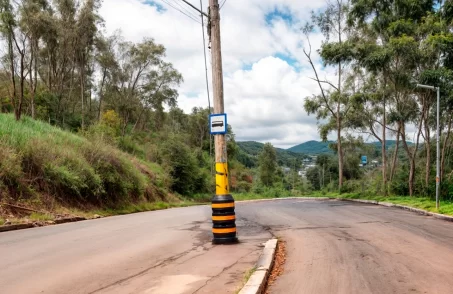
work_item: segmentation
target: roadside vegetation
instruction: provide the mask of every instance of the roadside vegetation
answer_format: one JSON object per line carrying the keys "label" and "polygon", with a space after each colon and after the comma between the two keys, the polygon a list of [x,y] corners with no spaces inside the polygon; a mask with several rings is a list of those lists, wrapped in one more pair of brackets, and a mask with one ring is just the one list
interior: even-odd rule
{"label": "roadside vegetation", "polygon": [[[307,113],[316,115],[320,123],[320,136],[326,142],[328,135],[335,135],[335,140],[330,145],[335,154],[316,157],[316,166],[308,169],[306,177],[314,191],[321,191],[323,195],[341,193],[342,198],[349,194],[376,199],[380,197],[394,202],[435,211],[434,204],[436,177],[435,163],[436,153],[436,92],[419,88],[416,84],[424,84],[440,88],[440,123],[441,141],[440,146],[441,212],[451,213],[451,202],[453,198],[453,159],[451,149],[453,145],[451,133],[453,112],[453,32],[453,1],[363,1],[328,1],[326,10],[313,13],[312,18],[304,27],[306,39],[304,50],[306,60],[312,65],[314,80],[318,83],[320,94],[307,97],[304,107]],[[325,80],[319,76],[315,62],[315,53],[309,42],[313,31],[321,32],[325,40],[318,53],[324,65],[336,71],[336,78]],[[376,142],[376,148],[370,148],[364,142],[372,140]],[[368,163],[360,168],[363,154],[368,156]],[[399,197],[391,195],[409,195],[409,197]]]}
{"label": "roadside vegetation", "polygon": [[[183,206],[210,200],[207,196],[215,190],[213,170],[213,141],[208,132],[208,119],[211,109],[195,106],[189,115],[178,108],[178,89],[183,81],[182,75],[166,59],[166,48],[153,39],[147,38],[135,43],[124,40],[120,34],[106,35],[103,30],[103,21],[99,14],[100,1],[27,1],[3,1],[0,5],[2,16],[0,23],[3,53],[0,73],[0,216],[9,223],[21,218],[42,221],[48,213],[56,217],[63,215],[110,215]],[[252,182],[252,173],[235,159],[238,149],[231,126],[228,133],[228,146],[233,188],[247,190]]]}
{"label": "roadside vegetation", "polygon": [[[47,214],[110,215],[182,206],[209,201],[215,188],[214,178],[213,141],[208,129],[208,117],[212,109],[195,106],[189,114],[178,107],[178,89],[184,77],[166,60],[166,48],[150,37],[135,43],[124,40],[120,34],[107,35],[102,31],[103,21],[99,15],[100,1],[1,1],[0,31],[3,53],[0,71],[0,224],[25,216],[44,220]],[[252,142],[237,144],[233,129],[228,126],[227,143],[231,192],[238,200],[247,199],[336,194],[366,197],[385,197],[432,209],[435,186],[435,92],[415,88],[416,82],[441,87],[441,212],[450,213],[453,190],[452,124],[453,120],[453,1],[390,1],[385,5],[378,1],[329,1],[325,10],[315,12],[301,33],[305,34],[304,55],[313,69],[313,76],[319,87],[319,94],[306,98],[305,111],[319,119],[319,134],[325,142],[332,133],[337,138],[329,143],[332,152],[314,157],[316,149],[323,153],[326,146],[309,148],[311,156]],[[324,65],[338,75],[332,80],[321,80],[317,71],[315,51],[308,43],[312,32],[321,32],[325,39],[318,53]],[[362,155],[368,155],[368,165],[360,167]],[[15,209],[10,205],[18,205],[31,209],[26,212]],[[409,199],[390,195],[411,195]],[[367,144],[370,138],[378,143]]]}

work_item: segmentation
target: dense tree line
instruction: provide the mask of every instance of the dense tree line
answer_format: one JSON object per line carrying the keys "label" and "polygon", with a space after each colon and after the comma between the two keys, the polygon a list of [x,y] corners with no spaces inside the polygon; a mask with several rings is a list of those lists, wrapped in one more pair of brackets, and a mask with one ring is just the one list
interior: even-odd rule
{"label": "dense tree line", "polygon": [[[101,139],[141,159],[161,165],[169,176],[168,181],[172,191],[185,195],[212,192],[214,188],[212,169],[213,163],[208,121],[211,109],[195,107],[189,115],[177,107],[178,89],[184,78],[166,59],[166,49],[150,37],[136,43],[125,41],[120,34],[106,35],[103,31],[103,21],[99,14],[101,0],[18,0],[1,0],[0,5],[0,31],[2,39],[2,61],[0,65],[0,113],[13,113],[18,121],[25,115],[80,134],[95,141]],[[228,151],[234,176],[239,169],[241,179],[246,178],[249,184],[249,173],[234,159],[238,151],[232,130],[228,128]]]}
{"label": "dense tree line", "polygon": [[53,124],[70,129],[83,129],[99,120],[103,111],[113,109],[121,117],[121,131],[123,135],[130,129],[146,129],[151,123],[156,130],[162,128],[162,118],[165,105],[175,106],[178,95],[177,88],[182,81],[182,76],[171,64],[165,61],[165,48],[148,37],[139,43],[131,43],[123,40],[120,35],[106,36],[102,31],[103,22],[98,12],[101,2],[97,0],[76,1],[72,0],[56,0],[51,2],[46,0],[27,0],[15,1],[5,0],[0,3],[1,23],[1,33],[4,40],[3,57],[1,67],[2,85],[1,90],[2,94],[1,107],[2,111],[14,111],[17,121],[23,114],[48,121]]}
{"label": "dense tree line", "polygon": [[[305,54],[313,69],[314,79],[320,87],[320,94],[306,99],[305,110],[310,114],[315,114],[323,123],[320,128],[321,137],[326,140],[329,133],[335,132],[337,138],[335,148],[338,159],[338,184],[341,190],[344,183],[346,150],[343,144],[348,141],[347,134],[358,134],[370,137],[380,142],[382,146],[380,163],[382,168],[380,193],[384,194],[396,187],[407,187],[396,192],[412,195],[429,194],[435,182],[434,162],[435,158],[436,92],[417,88],[417,83],[441,87],[441,177],[446,190],[450,184],[451,160],[449,155],[452,146],[451,129],[453,110],[453,1],[425,0],[339,0],[328,3],[327,9],[320,13],[313,13],[312,21],[303,28],[308,40],[304,49]],[[318,74],[308,37],[313,30],[323,32],[324,40],[319,53],[325,66],[335,67],[337,80],[326,80]],[[389,152],[385,145],[390,136],[396,138],[397,144]],[[406,178],[406,184],[399,182],[402,178]]]}

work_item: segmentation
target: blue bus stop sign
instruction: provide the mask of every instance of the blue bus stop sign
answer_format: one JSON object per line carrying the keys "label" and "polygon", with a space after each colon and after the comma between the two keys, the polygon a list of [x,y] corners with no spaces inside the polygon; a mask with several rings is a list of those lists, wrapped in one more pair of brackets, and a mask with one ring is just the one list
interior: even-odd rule
{"label": "blue bus stop sign", "polygon": [[361,159],[362,164],[365,165],[367,164],[367,156],[362,156]]}

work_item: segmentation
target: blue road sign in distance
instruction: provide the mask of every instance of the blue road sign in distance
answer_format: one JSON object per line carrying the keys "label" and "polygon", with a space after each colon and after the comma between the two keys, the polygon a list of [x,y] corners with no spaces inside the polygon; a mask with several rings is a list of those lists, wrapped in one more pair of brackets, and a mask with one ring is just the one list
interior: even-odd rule
{"label": "blue road sign in distance", "polygon": [[362,156],[361,158],[362,164],[367,164],[367,156]]}

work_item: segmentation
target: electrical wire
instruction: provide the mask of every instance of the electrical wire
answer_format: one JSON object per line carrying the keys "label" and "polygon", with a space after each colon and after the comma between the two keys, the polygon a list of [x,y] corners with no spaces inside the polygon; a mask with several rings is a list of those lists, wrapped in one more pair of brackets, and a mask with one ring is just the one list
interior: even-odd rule
{"label": "electrical wire", "polygon": [[188,9],[189,8],[185,5],[181,5],[183,4],[181,2],[177,0],[173,0],[173,4],[174,3],[178,6],[185,12],[189,15],[198,20],[198,14],[193,11],[194,10]]}
{"label": "electrical wire", "polygon": [[[210,95],[209,86],[208,71],[207,62],[206,45],[206,41],[204,27],[204,18],[202,14],[201,17],[202,26],[203,46],[204,58],[205,70],[205,74],[206,84],[207,94],[208,100],[209,114],[211,114],[211,106]],[[210,149],[210,158],[212,158],[212,140],[213,136],[209,133]],[[203,11],[203,9],[202,0],[200,0],[200,10]],[[211,164],[211,174],[215,174],[213,172],[213,164]]]}
{"label": "electrical wire", "polygon": [[169,6],[176,10],[185,15],[196,22],[200,24],[201,24],[199,20],[198,20],[192,16],[191,16],[174,6],[166,0],[160,0],[165,3]]}
{"label": "electrical wire", "polygon": [[[209,111],[211,114],[211,108],[210,93],[209,89],[208,72],[207,62],[206,45],[206,41],[204,29],[204,19],[202,14],[201,16],[202,27],[203,45],[204,59],[205,69],[205,73],[206,83],[208,102]],[[200,3],[202,9],[202,0],[200,0]]]}
{"label": "electrical wire", "polygon": [[225,4],[227,0],[224,0],[222,4],[220,6],[219,10],[221,10],[224,5]]}

